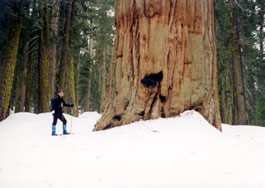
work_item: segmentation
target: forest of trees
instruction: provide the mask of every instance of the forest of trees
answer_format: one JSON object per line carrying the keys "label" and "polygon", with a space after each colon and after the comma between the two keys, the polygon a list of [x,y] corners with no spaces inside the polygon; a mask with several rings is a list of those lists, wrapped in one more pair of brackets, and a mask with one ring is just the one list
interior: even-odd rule
{"label": "forest of trees", "polygon": [[229,124],[238,124],[265,125],[265,79],[264,38],[264,34],[265,30],[264,26],[265,6],[265,0],[249,0],[245,1],[233,0],[226,1],[214,0],[216,25],[217,51],[218,74],[220,106],[222,121]]}
{"label": "forest of trees", "polygon": [[75,104],[75,108],[73,112],[67,111],[77,116],[79,110],[84,111],[100,111],[101,99],[104,95],[105,86],[112,50],[114,35],[114,0],[94,0],[90,1],[78,0],[19,0],[15,1],[5,0],[0,0],[0,6],[2,10],[0,14],[0,41],[1,45],[0,56],[1,76],[0,93],[0,120],[7,117],[10,109],[16,112],[31,112],[40,113],[49,111],[49,101],[58,89],[64,90],[65,94],[65,100],[69,103]]}
{"label": "forest of trees", "polygon": [[[49,101],[58,89],[64,90],[66,102],[75,104],[74,110],[65,112],[77,116],[80,112],[89,111],[97,111],[105,114],[94,129],[99,130],[131,122],[135,120],[174,116],[186,109],[194,109],[199,111],[216,127],[220,129],[220,122],[236,125],[240,124],[259,125],[265,126],[265,63],[264,50],[265,0],[200,0],[196,1],[188,0],[137,0],[23,0],[0,0],[0,121],[6,118],[12,110],[16,112],[29,112],[40,113],[49,111]],[[146,83],[151,80],[156,82]]]}

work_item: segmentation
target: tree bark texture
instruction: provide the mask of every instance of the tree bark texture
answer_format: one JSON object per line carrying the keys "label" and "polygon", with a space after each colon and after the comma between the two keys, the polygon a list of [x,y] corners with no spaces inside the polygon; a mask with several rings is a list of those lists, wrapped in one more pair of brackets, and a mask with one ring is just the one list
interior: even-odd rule
{"label": "tree bark texture", "polygon": [[[87,101],[86,105],[84,109],[86,112],[90,111],[90,101],[91,91],[91,87],[92,71],[92,62],[89,66],[88,82],[88,84],[87,89],[88,87],[87,94]],[[92,36],[90,36],[89,41],[89,47],[88,45],[89,49],[90,59],[92,59],[93,55],[93,41]]]}
{"label": "tree bark texture", "polygon": [[106,48],[105,45],[102,51],[102,54],[100,58],[100,68],[99,73],[100,71],[99,77],[100,75],[100,85],[99,83],[100,87],[101,98],[100,107],[100,112],[103,112],[105,104],[104,105],[104,100],[106,96],[105,90],[106,86]]}
{"label": "tree bark texture", "polygon": [[232,89],[230,81],[232,76],[229,75],[232,75],[232,71],[229,69],[225,71],[224,78],[222,78],[223,80],[223,88],[221,92],[222,102],[221,112],[221,116],[222,122],[228,124],[232,124],[233,106],[233,97],[231,93],[230,95],[230,92]]}
{"label": "tree bark texture", "polygon": [[232,60],[233,80],[233,99],[234,103],[233,114],[233,124],[238,125],[246,125],[248,124],[246,107],[244,90],[243,77],[243,72],[241,54],[241,50],[239,37],[238,20],[236,12],[234,11],[236,6],[234,0],[231,1],[233,2],[230,2],[230,6],[232,6],[232,16],[231,20],[232,30],[232,37],[231,35],[232,41],[232,46],[231,44],[232,50]]}
{"label": "tree bark texture", "polygon": [[[66,11],[66,18],[64,32],[63,48],[62,52],[62,56],[60,64],[59,78],[58,85],[59,89],[64,91],[65,95],[65,98],[64,96],[66,102],[71,104],[71,103],[75,105],[75,93],[74,72],[74,62],[71,50],[70,41],[71,26],[72,6],[72,0],[67,0],[66,2],[67,6]],[[71,110],[72,109],[68,108],[64,110],[66,113],[71,114]]]}
{"label": "tree bark texture", "polygon": [[33,57],[33,52],[31,52],[33,51],[29,52],[29,55],[27,65],[27,72],[26,76],[27,74],[26,81],[26,88],[25,105],[25,112],[31,112],[31,108],[30,110],[31,104],[32,88],[32,73]]}
{"label": "tree bark texture", "polygon": [[25,101],[26,89],[26,85],[27,71],[28,73],[27,68],[27,63],[29,59],[28,52],[29,54],[29,43],[28,41],[25,45],[24,50],[24,66],[23,64],[24,69],[22,73],[21,78],[19,82],[20,84],[19,89],[20,87],[19,92],[19,99],[18,97],[19,102],[18,102],[19,104],[19,108],[17,109],[16,107],[16,112],[24,112]]}
{"label": "tree bark texture", "polygon": [[[23,1],[21,0],[18,7],[18,16],[11,22],[8,33],[8,38],[7,45],[4,56],[3,60],[2,71],[0,75],[0,121],[4,119],[6,117],[10,100],[14,76],[14,72],[15,68],[17,55],[19,43],[20,31],[21,33],[22,19],[23,12],[24,10]],[[16,8],[15,11],[17,11]]]}
{"label": "tree bark texture", "polygon": [[50,91],[49,74],[49,60],[48,56],[49,40],[49,22],[48,5],[48,1],[46,0],[45,3],[45,14],[43,14],[42,6],[42,2],[40,2],[40,22],[41,26],[39,40],[39,48],[40,52],[39,57],[39,93],[38,97],[39,105],[39,113],[46,112],[50,111],[49,110]]}
{"label": "tree bark texture", "polygon": [[58,14],[57,16],[59,9],[59,2],[56,2],[52,8],[51,29],[51,40],[52,38],[49,48],[49,54],[50,68],[49,75],[50,89],[50,93],[53,95],[55,95],[55,85],[56,71],[56,67],[57,61],[56,63],[57,58],[56,54],[57,54],[56,44],[56,40],[58,29]]}
{"label": "tree bark texture", "polygon": [[75,62],[76,62],[75,65],[75,104],[76,102],[75,110],[76,114],[74,115],[78,116],[79,114],[79,83],[80,67],[80,47],[78,47],[77,58]]}
{"label": "tree bark texture", "polygon": [[142,119],[146,120],[162,117],[170,117],[175,116],[186,110],[194,109],[200,112],[212,125],[221,130],[217,83],[216,47],[214,26],[213,7],[213,0],[116,0],[116,18],[115,18],[116,30],[115,47],[110,65],[109,80],[105,110],[101,118],[96,124],[94,130],[102,130],[130,123]]}

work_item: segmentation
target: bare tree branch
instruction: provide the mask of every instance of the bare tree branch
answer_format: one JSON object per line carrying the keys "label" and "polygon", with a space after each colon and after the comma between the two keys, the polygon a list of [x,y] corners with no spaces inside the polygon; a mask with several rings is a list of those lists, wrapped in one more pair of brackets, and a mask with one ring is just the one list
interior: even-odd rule
{"label": "bare tree branch", "polygon": [[241,5],[239,4],[237,0],[234,0],[235,4],[243,11],[249,11],[247,9],[243,9]]}

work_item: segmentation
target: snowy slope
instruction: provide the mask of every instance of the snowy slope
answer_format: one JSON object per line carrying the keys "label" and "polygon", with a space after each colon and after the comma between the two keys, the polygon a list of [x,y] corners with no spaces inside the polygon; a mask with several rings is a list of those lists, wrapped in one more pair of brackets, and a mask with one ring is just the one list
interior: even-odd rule
{"label": "snowy slope", "polygon": [[[48,113],[38,115],[27,113],[18,113],[11,116],[0,124],[0,188],[44,188],[48,187],[63,188],[265,188],[265,129],[260,127],[223,125],[223,134],[210,125],[199,113],[192,111],[185,111],[180,117],[137,122],[129,125],[100,132],[91,132],[96,121],[101,116],[94,112],[82,114],[78,119],[67,115],[69,132],[71,121],[74,135],[54,137],[50,136],[51,130],[52,115]],[[62,125],[60,121],[57,125],[57,133],[62,133]]]}

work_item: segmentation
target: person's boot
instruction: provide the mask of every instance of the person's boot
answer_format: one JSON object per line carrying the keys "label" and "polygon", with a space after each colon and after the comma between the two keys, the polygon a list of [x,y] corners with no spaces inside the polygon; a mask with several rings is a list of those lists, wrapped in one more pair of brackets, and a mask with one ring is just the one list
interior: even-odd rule
{"label": "person's boot", "polygon": [[66,135],[71,134],[69,133],[68,133],[66,129],[66,125],[63,125],[63,134]]}
{"label": "person's boot", "polygon": [[56,131],[56,125],[52,125],[52,136],[57,136]]}

